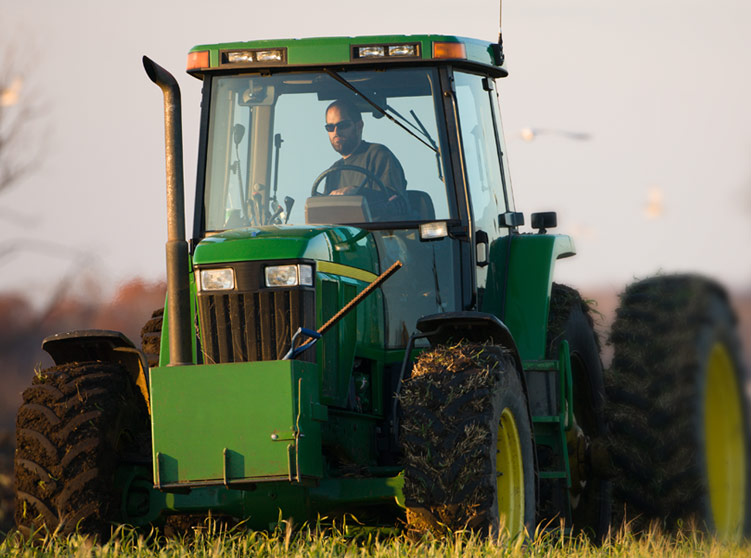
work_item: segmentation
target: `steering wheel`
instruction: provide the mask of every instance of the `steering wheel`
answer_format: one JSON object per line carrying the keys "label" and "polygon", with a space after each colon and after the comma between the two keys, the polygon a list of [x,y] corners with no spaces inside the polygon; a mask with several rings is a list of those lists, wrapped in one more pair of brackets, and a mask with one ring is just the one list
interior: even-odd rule
{"label": "steering wheel", "polygon": [[[364,181],[361,185],[357,187],[352,195],[361,195],[362,190],[366,189],[373,190],[372,186],[375,183],[384,193],[391,192],[395,194],[402,200],[405,205],[406,212],[410,213],[410,204],[405,192],[391,185],[387,186],[374,174],[369,170],[363,167],[345,164],[345,165],[332,166],[323,172],[314,180],[311,191],[311,196],[319,196],[324,195],[317,190],[320,184],[328,175],[345,170],[358,172],[365,175],[368,180]],[[370,184],[371,186],[367,188],[365,184]]]}

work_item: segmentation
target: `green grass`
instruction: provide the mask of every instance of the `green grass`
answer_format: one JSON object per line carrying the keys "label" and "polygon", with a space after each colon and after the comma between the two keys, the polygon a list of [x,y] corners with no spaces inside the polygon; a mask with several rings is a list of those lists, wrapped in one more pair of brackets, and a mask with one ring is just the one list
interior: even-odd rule
{"label": "green grass", "polygon": [[59,537],[45,536],[32,543],[11,535],[0,543],[0,556],[26,557],[85,558],[113,557],[132,558],[184,558],[253,557],[273,558],[277,557],[354,558],[418,557],[423,558],[504,557],[559,558],[563,556],[580,558],[599,557],[619,558],[686,557],[702,556],[711,558],[751,556],[751,543],[722,543],[698,533],[689,533],[666,536],[655,530],[637,537],[626,531],[615,534],[598,547],[583,538],[572,538],[552,533],[538,534],[529,542],[504,540],[484,541],[475,536],[459,533],[441,540],[430,537],[416,539],[404,534],[393,535],[363,530],[355,532],[345,526],[331,528],[280,529],[271,533],[239,530],[221,531],[210,527],[185,538],[162,538],[121,528],[109,542],[101,544],[82,536]]}

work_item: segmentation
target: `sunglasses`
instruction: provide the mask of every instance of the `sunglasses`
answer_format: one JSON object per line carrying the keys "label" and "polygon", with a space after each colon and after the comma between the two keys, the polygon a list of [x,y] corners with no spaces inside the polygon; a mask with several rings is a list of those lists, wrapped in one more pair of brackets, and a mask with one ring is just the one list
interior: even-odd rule
{"label": "sunglasses", "polygon": [[324,126],[327,132],[333,132],[339,129],[343,131],[350,129],[353,125],[353,121],[349,119],[345,119],[337,123],[328,123]]}

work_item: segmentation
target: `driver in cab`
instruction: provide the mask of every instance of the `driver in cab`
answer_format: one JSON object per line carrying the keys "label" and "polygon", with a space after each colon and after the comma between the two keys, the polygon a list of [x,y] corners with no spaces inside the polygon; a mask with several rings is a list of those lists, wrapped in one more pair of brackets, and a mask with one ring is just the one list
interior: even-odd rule
{"label": "driver in cab", "polygon": [[[328,195],[343,195],[361,193],[369,198],[370,205],[388,204],[399,197],[395,192],[404,193],[407,184],[402,166],[394,154],[384,145],[362,141],[363,122],[361,114],[354,105],[346,101],[338,100],[328,105],[325,116],[325,128],[328,133],[332,148],[342,156],[330,168],[345,167],[338,172],[334,172],[327,176],[324,193]],[[381,181],[387,191],[374,196],[370,192],[374,194],[382,189],[372,176]],[[362,171],[346,169],[350,166],[362,169]]]}

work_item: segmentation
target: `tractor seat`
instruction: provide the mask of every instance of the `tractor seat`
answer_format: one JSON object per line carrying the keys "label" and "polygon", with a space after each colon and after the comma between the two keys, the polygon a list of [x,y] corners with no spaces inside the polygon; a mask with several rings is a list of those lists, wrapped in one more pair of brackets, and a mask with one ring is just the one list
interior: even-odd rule
{"label": "tractor seat", "polygon": [[417,190],[407,190],[406,192],[413,214],[420,220],[430,221],[435,220],[435,212],[433,203],[430,195],[425,192]]}

